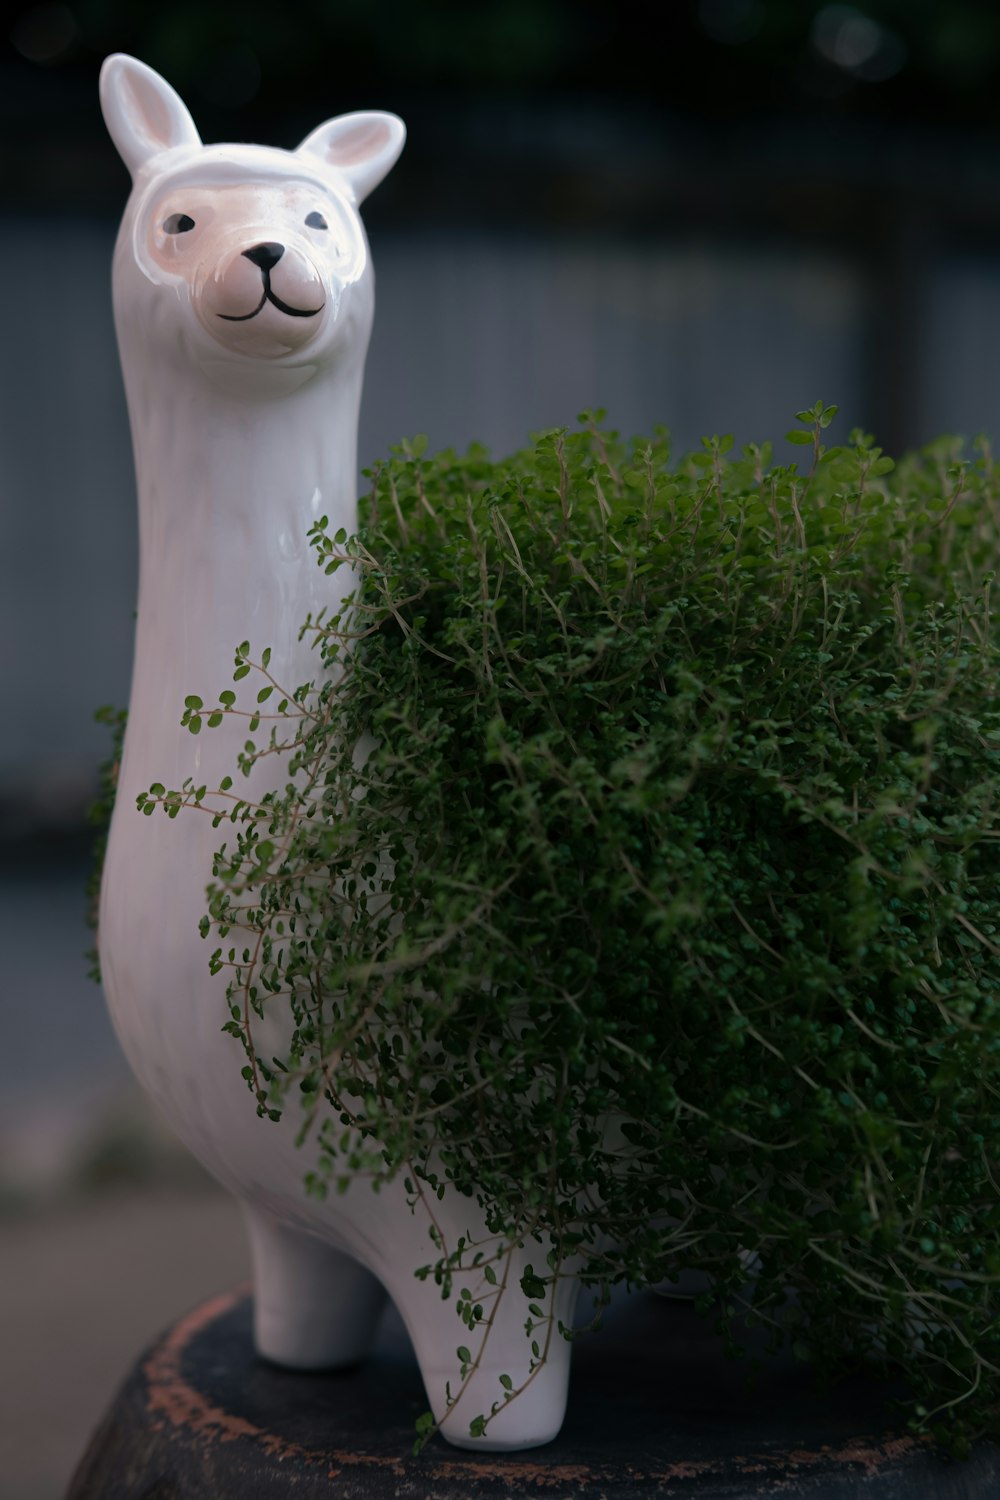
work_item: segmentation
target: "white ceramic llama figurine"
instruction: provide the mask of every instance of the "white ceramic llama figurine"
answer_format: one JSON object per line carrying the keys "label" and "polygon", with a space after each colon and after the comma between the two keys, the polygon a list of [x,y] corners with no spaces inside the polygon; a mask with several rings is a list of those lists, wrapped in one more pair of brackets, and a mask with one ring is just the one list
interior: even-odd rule
{"label": "white ceramic llama figurine", "polygon": [[[435,1258],[423,1212],[412,1213],[399,1180],[377,1195],[362,1181],[325,1203],[306,1197],[292,1110],[280,1125],[259,1118],[241,1075],[239,1046],[224,1035],[226,974],[211,976],[198,925],[219,833],[204,814],[143,818],[135,800],[157,778],[177,788],[189,777],[212,788],[233,769],[244,735],[239,718],[197,738],[179,726],[184,697],[195,692],[211,702],[231,678],[234,646],[245,637],[272,650],[271,671],[291,687],[315,677],[317,660],[297,636],[307,612],[336,607],[332,581],[315,565],[306,534],[319,515],[354,532],[357,416],[373,309],[373,279],[357,205],[392,167],[403,145],[404,127],[389,113],[351,114],[320,125],[294,152],[244,145],[203,146],[183,101],[154,71],[120,54],[104,63],[100,92],[107,126],[135,181],[114,254],[114,303],[139,485],[141,567],[133,687],[100,908],[99,944],[105,987],[117,1032],[138,1076],[187,1145],[244,1204],[255,1271],[255,1337],[261,1354],[298,1369],[344,1365],[364,1357],[388,1291],[410,1330],[435,1417],[450,1440],[469,1447],[526,1448],[554,1437],[565,1407],[569,1345],[557,1335],[525,1392],[506,1405],[500,1373],[518,1389],[532,1374],[520,1278],[527,1262],[545,1266],[539,1244],[512,1250],[502,1298],[473,1272],[463,1282],[492,1311],[492,1327],[468,1332],[433,1283],[415,1280],[414,1268]],[[452,1195],[434,1207],[447,1241],[484,1232],[471,1200]],[[569,1323],[575,1288],[563,1280],[545,1311]],[[251,777],[252,793],[266,792],[274,760],[264,760]],[[480,1439],[469,1438],[469,1421],[501,1404]],[[458,1379],[457,1346],[473,1345],[467,1380]]]}

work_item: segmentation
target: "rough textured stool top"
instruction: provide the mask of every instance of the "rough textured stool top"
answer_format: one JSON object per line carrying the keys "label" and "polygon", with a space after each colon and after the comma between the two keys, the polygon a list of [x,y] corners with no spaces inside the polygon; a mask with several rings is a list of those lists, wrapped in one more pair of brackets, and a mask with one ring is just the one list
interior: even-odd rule
{"label": "rough textured stool top", "polygon": [[813,1389],[803,1367],[785,1356],[770,1360],[754,1391],[745,1391],[743,1368],[725,1358],[710,1329],[689,1306],[643,1294],[614,1304],[601,1333],[580,1337],[573,1377],[574,1393],[566,1426],[557,1441],[524,1455],[462,1454],[435,1439],[418,1457],[412,1454],[415,1419],[426,1405],[416,1364],[400,1324],[388,1316],[374,1358],[353,1372],[306,1376],[267,1366],[252,1351],[249,1298],[242,1290],[212,1299],[176,1323],[137,1363],[83,1459],[66,1500],[289,1500],[341,1500],[545,1497],[549,1500],[650,1500],[650,1496],[747,1497],[777,1493],[819,1500],[858,1496],[969,1500],[1000,1494],[1000,1449],[984,1444],[967,1464],[950,1464],[910,1435],[893,1428],[885,1407],[886,1391],[870,1382],[847,1383],[824,1395]]}

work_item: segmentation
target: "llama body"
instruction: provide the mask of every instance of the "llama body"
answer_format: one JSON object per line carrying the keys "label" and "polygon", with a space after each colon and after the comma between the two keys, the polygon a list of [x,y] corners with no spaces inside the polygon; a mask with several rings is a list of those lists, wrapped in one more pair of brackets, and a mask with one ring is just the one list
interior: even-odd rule
{"label": "llama body", "polygon": [[[234,645],[247,636],[255,653],[271,647],[271,672],[289,689],[315,677],[318,661],[297,635],[307,613],[336,604],[332,583],[314,563],[306,533],[319,516],[354,531],[357,420],[374,285],[357,204],[391,168],[403,144],[403,127],[393,116],[371,113],[329,120],[292,153],[253,146],[203,146],[183,102],[151,69],[119,54],[102,72],[102,103],[110,132],[135,180],[115,252],[113,301],[131,422],[140,509],[140,586],[130,713],[101,894],[99,942],[108,1006],[133,1069],[181,1138],[244,1206],[255,1262],[255,1334],[261,1354],[296,1368],[352,1364],[366,1353],[387,1293],[396,1301],[413,1339],[434,1414],[452,1442],[479,1447],[527,1447],[554,1437],[563,1417],[570,1346],[557,1336],[524,1397],[502,1406],[501,1371],[518,1387],[530,1372],[524,1301],[517,1285],[526,1262],[545,1260],[539,1245],[513,1251],[508,1270],[512,1293],[498,1301],[489,1339],[458,1403],[449,1411],[444,1384],[458,1390],[456,1346],[478,1343],[432,1283],[415,1280],[414,1268],[435,1258],[425,1214],[412,1212],[398,1179],[377,1195],[363,1182],[323,1203],[306,1196],[292,1110],[280,1125],[259,1118],[240,1072],[239,1046],[220,1031],[227,1017],[224,974],[212,976],[198,926],[220,832],[204,814],[143,818],[135,802],[155,778],[177,788],[189,777],[212,788],[233,769],[246,732],[243,719],[195,737],[179,725],[184,697],[195,692],[211,703],[232,679]],[[484,1228],[471,1200],[451,1195],[434,1209],[450,1240]],[[276,757],[257,766],[248,788],[257,797],[284,778]],[[548,1310],[568,1323],[574,1287],[566,1280]],[[501,1407],[479,1440],[468,1438],[469,1421],[501,1400]],[[464,1280],[475,1297],[490,1296],[477,1271]]]}

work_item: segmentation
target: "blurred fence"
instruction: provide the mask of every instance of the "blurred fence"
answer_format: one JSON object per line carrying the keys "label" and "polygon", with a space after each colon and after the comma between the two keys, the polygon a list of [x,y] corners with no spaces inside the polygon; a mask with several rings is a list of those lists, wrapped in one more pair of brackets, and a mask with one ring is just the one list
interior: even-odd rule
{"label": "blurred fence", "polygon": [[[898,290],[875,281],[863,256],[786,241],[648,235],[630,240],[594,235],[402,232],[381,228],[373,237],[378,306],[366,380],[359,454],[364,465],[402,436],[425,431],[434,447],[484,441],[498,454],[522,445],[534,429],[571,423],[582,408],[607,407],[610,422],[629,434],[667,424],[681,448],[712,431],[734,431],[738,442],[783,432],[797,407],[819,398],[840,403],[842,433],[891,409],[876,372],[893,367],[872,343],[882,305]],[[106,743],[106,732],[91,721],[96,705],[127,701],[136,575],[136,523],[130,447],[112,325],[108,278],[114,226],[78,219],[22,218],[3,223],[5,263],[16,268],[16,288],[5,300],[5,397],[0,406],[0,673],[7,712],[0,742],[0,832],[70,823],[78,817]],[[997,332],[1000,328],[1000,258],[956,252],[914,260],[922,280],[907,295],[921,310],[919,327],[906,329],[909,359],[895,364],[906,387],[906,431],[919,441],[941,431],[998,427]]]}

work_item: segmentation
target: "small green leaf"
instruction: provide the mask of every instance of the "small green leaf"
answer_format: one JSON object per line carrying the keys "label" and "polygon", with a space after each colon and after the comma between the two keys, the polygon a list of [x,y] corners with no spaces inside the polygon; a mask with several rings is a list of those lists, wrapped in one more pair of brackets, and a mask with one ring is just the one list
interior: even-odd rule
{"label": "small green leaf", "polygon": [[546,1292],[546,1285],[542,1278],[535,1273],[533,1268],[529,1263],[522,1275],[520,1285],[525,1296],[530,1299],[536,1299],[544,1297]]}

